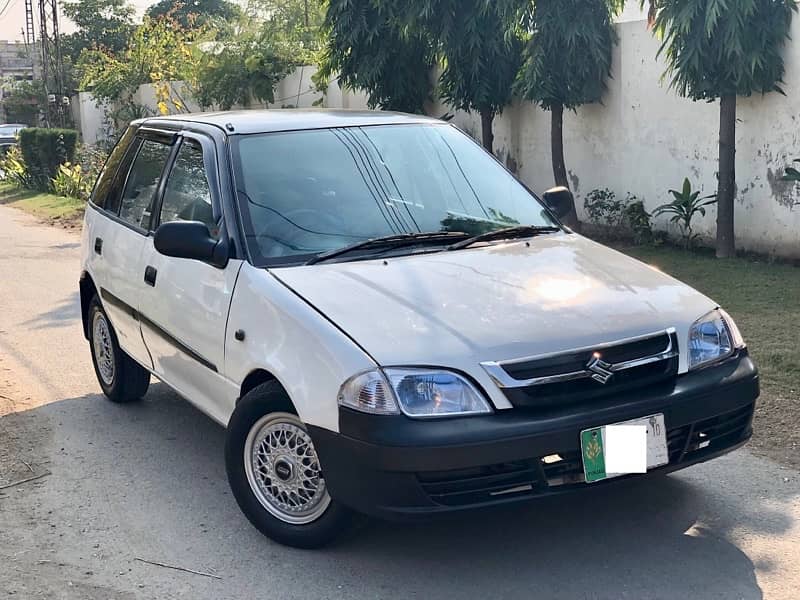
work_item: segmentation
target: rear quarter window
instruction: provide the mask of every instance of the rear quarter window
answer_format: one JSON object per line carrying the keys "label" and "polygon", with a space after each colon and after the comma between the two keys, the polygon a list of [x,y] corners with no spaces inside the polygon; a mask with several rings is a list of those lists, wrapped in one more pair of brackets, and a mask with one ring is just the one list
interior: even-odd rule
{"label": "rear quarter window", "polygon": [[110,197],[114,196],[113,192],[115,177],[135,137],[136,131],[134,127],[128,127],[115,146],[108,158],[99,176],[91,197],[92,201],[96,206],[110,210],[115,213],[118,211],[118,202],[115,202],[113,198],[109,201]]}

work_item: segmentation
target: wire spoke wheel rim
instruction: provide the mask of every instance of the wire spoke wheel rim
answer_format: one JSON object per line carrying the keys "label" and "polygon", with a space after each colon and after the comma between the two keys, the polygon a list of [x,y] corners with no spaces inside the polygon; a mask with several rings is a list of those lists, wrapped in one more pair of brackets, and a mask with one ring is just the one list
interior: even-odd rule
{"label": "wire spoke wheel rim", "polygon": [[272,413],[260,418],[252,427],[245,442],[244,451],[245,470],[249,486],[261,505],[273,516],[284,522],[295,525],[309,524],[319,518],[329,506],[331,499],[327,490],[318,458],[311,439],[303,425],[296,416],[288,413]]}
{"label": "wire spoke wheel rim", "polygon": [[97,367],[98,372],[103,383],[109,386],[113,384],[116,369],[115,364],[113,348],[109,325],[106,318],[99,310],[94,316],[92,326],[92,341],[94,349],[95,362]]}

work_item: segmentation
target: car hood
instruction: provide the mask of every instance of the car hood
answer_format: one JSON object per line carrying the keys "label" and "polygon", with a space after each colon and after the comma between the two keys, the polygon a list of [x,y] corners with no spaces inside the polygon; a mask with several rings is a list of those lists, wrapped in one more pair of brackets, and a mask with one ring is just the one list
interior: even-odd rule
{"label": "car hood", "polygon": [[394,258],[275,269],[271,272],[350,336],[381,365],[434,365],[460,369],[479,377],[479,362],[505,360],[584,347],[651,333],[675,327],[681,348],[680,371],[686,370],[685,343],[690,325],[717,304],[688,286],[649,266],[576,234],[558,233],[517,241],[457,251]]}

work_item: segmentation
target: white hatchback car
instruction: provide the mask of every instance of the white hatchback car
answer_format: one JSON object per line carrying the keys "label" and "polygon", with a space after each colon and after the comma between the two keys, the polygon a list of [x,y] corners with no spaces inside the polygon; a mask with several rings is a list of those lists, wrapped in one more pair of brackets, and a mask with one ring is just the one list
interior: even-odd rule
{"label": "white hatchback car", "polygon": [[[85,218],[80,293],[84,326],[101,389],[115,403],[141,399],[153,374],[227,428],[226,464],[230,485],[243,512],[265,535],[285,544],[311,548],[329,542],[361,513],[390,518],[412,518],[600,486],[617,479],[676,470],[730,451],[748,441],[758,386],[758,373],[733,322],[712,300],[658,271],[568,230],[557,221],[571,206],[572,196],[564,187],[548,191],[541,200],[454,126],[429,118],[378,112],[269,110],[173,116],[136,121],[125,131],[97,182]],[[643,469],[615,470],[610,449],[621,424],[637,426],[631,451],[642,456]]]}

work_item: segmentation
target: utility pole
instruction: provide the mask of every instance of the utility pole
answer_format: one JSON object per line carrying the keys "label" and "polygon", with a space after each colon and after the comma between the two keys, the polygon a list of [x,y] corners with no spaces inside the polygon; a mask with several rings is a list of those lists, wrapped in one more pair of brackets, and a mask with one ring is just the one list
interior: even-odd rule
{"label": "utility pole", "polygon": [[38,0],[39,4],[40,30],[40,41],[42,61],[42,78],[47,96],[47,105],[45,109],[45,116],[46,126],[51,127],[54,123],[63,128],[65,122],[65,114],[69,100],[64,96],[63,73],[63,60],[61,52],[58,13],[58,0]]}
{"label": "utility pole", "polygon": [[31,49],[35,46],[35,31],[33,7],[33,0],[25,0],[25,28],[24,37],[26,45]]}

